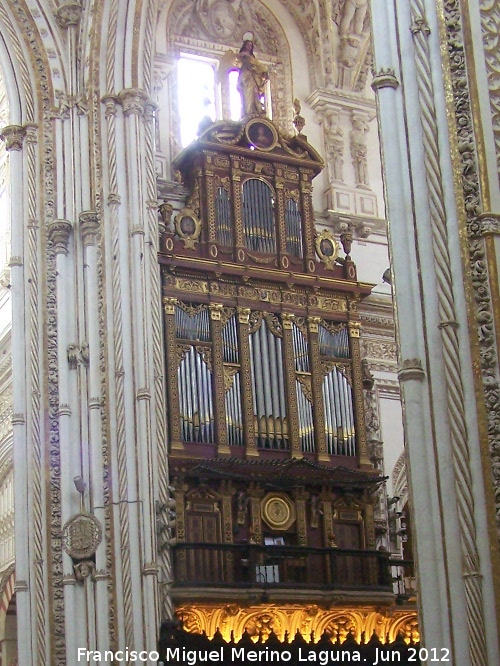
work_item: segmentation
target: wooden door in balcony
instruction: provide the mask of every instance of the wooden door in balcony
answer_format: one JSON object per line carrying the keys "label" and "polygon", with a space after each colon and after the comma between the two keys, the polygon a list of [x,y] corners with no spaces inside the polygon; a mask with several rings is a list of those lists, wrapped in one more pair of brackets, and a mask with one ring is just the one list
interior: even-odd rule
{"label": "wooden door in balcony", "polygon": [[[223,582],[222,577],[223,568],[222,563],[222,553],[220,549],[199,548],[187,551],[187,563],[188,575],[192,581],[206,584],[212,582],[216,584]],[[220,517],[218,513],[206,512],[188,511],[186,517],[186,534],[188,542],[193,543],[215,544],[220,543]]]}
{"label": "wooden door in balcony", "polygon": [[[336,559],[336,565],[334,575],[334,582],[351,585],[355,585],[362,582],[362,563],[358,555],[353,554],[352,556],[344,556]],[[335,540],[338,548],[344,550],[358,550],[362,548],[361,540],[360,527],[358,523],[345,523],[337,522],[335,525]]]}

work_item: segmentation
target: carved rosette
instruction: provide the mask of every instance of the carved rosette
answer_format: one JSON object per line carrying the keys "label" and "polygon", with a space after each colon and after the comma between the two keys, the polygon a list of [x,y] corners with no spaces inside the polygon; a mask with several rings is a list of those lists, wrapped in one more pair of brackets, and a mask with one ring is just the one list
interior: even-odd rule
{"label": "carved rosette", "polygon": [[56,255],[61,254],[67,255],[68,253],[69,238],[73,228],[72,225],[69,221],[61,219],[56,219],[49,223],[48,230],[49,238],[53,245]]}
{"label": "carved rosette", "polygon": [[23,146],[23,141],[26,134],[26,128],[22,126],[18,125],[11,125],[3,128],[0,134],[0,138],[5,142],[7,151],[21,151]]}

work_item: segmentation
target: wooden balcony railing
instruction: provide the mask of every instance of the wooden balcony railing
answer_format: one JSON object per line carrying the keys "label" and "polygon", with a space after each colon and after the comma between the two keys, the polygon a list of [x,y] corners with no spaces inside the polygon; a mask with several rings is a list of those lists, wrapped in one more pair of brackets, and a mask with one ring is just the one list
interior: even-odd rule
{"label": "wooden balcony railing", "polygon": [[285,588],[290,587],[327,589],[369,590],[392,591],[392,577],[388,553],[363,550],[345,550],[334,548],[318,548],[287,546],[267,546],[252,544],[235,545],[204,543],[182,543],[173,547],[174,565],[174,587],[210,587],[214,586],[229,587]]}

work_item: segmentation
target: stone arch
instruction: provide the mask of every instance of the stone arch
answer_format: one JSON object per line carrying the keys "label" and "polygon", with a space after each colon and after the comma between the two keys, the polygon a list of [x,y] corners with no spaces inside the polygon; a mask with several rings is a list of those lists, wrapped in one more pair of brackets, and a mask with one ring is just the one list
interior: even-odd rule
{"label": "stone arch", "polygon": [[14,565],[11,565],[3,574],[0,580],[0,646],[1,664],[11,664],[17,653],[17,637],[15,607],[15,574]]}

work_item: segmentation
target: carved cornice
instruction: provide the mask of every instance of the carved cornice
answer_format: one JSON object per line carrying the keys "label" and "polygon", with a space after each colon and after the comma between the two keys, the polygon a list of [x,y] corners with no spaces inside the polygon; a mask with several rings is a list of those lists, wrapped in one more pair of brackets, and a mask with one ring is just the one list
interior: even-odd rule
{"label": "carved cornice", "polygon": [[19,125],[10,125],[3,128],[0,133],[0,138],[5,141],[7,151],[22,151],[23,143],[26,133],[26,127]]}
{"label": "carved cornice", "polygon": [[67,255],[68,253],[69,238],[73,228],[71,223],[69,221],[61,219],[56,219],[48,224],[48,232],[49,238],[53,244],[55,253]]}

